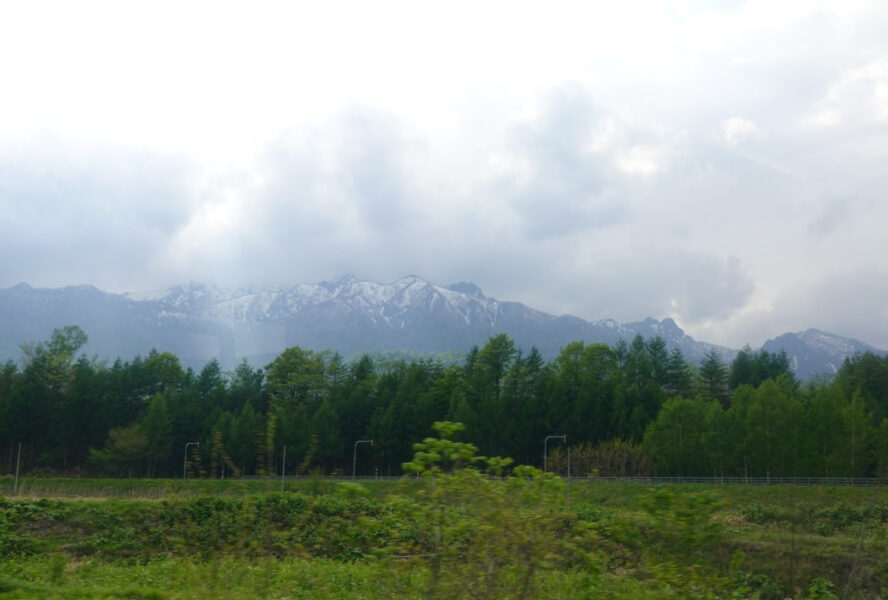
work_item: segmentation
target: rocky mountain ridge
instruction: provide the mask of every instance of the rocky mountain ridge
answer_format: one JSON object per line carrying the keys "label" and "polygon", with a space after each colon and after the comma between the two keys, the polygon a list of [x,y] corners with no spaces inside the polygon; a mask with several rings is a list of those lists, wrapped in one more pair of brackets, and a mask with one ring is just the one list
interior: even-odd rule
{"label": "rocky mountain ridge", "polygon": [[[76,323],[91,337],[87,352],[109,359],[145,354],[153,348],[177,354],[186,365],[200,366],[214,357],[227,369],[244,357],[257,366],[266,364],[287,347],[295,345],[317,350],[332,349],[347,357],[369,352],[400,350],[419,353],[456,351],[465,352],[474,345],[483,345],[492,334],[507,333],[525,350],[535,345],[548,360],[555,357],[563,346],[575,340],[612,344],[641,335],[646,338],[661,335],[669,348],[679,347],[688,360],[696,362],[713,347],[729,362],[737,351],[692,339],[671,318],[619,323],[611,319],[588,321],[568,315],[554,316],[520,304],[487,297],[474,283],[462,282],[440,287],[412,274],[386,285],[346,276],[338,280],[278,289],[226,289],[195,283],[142,294],[111,294],[86,285],[44,290],[22,284],[0,291],[0,359],[17,358],[20,343],[46,339],[53,328]],[[783,334],[762,346],[770,352],[786,349],[797,375],[803,379],[819,372],[835,372],[846,356],[865,351],[881,352],[861,342],[809,328],[805,332]]]}

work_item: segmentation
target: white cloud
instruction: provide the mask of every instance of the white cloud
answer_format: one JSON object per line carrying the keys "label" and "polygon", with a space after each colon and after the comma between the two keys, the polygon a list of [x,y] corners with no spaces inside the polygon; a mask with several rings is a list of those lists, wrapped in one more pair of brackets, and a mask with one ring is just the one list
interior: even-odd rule
{"label": "white cloud", "polygon": [[[158,2],[142,6],[90,1],[17,3],[0,20],[0,252],[18,259],[0,262],[0,286],[24,280],[43,285],[92,282],[112,290],[153,287],[187,279],[284,284],[333,278],[347,271],[386,282],[412,272],[439,282],[470,279],[501,299],[524,300],[543,310],[631,320],[669,314],[711,340],[742,345],[753,331],[793,325],[819,315],[816,326],[864,328],[841,318],[841,305],[794,310],[791,289],[820,291],[823,277],[874,298],[883,292],[876,281],[838,276],[842,271],[877,274],[888,216],[888,129],[888,13],[879,2],[748,2],[701,7],[685,2],[571,3],[457,2],[435,7],[408,2],[316,4],[261,2],[250,5]],[[867,316],[880,315],[878,306],[839,296]],[[888,338],[886,325],[872,325],[874,341]]]}
{"label": "white cloud", "polygon": [[655,148],[644,146],[633,146],[619,153],[616,159],[617,167],[622,171],[631,175],[639,175],[646,176],[653,175],[659,172],[663,169],[663,163],[660,151]]}
{"label": "white cloud", "polygon": [[761,135],[762,131],[754,121],[740,117],[732,117],[722,121],[720,126],[721,132],[721,139],[728,147],[736,147],[747,139],[757,137]]}
{"label": "white cloud", "polygon": [[834,128],[842,126],[853,128],[873,126],[882,127],[888,123],[888,54],[863,65],[854,67],[844,71],[830,87],[822,99],[817,103],[813,112],[804,120],[807,124],[819,128]]}

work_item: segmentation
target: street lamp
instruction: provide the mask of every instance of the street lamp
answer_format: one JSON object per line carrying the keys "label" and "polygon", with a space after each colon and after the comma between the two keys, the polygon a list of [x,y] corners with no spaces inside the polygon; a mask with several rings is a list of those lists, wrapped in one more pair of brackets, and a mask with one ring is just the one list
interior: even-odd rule
{"label": "street lamp", "polygon": [[183,481],[187,480],[187,458],[188,450],[189,446],[194,445],[199,448],[199,442],[189,442],[185,444],[184,456],[183,469]]}
{"label": "street lamp", "polygon": [[356,458],[357,448],[358,444],[365,443],[369,443],[373,448],[373,439],[369,440],[360,440],[356,441],[354,445],[353,460],[353,473],[352,477],[355,478],[356,474]]}
{"label": "street lamp", "polygon": [[566,443],[566,433],[561,435],[551,435],[546,437],[544,441],[544,473],[547,472],[547,444],[549,439],[562,439],[563,443]]}

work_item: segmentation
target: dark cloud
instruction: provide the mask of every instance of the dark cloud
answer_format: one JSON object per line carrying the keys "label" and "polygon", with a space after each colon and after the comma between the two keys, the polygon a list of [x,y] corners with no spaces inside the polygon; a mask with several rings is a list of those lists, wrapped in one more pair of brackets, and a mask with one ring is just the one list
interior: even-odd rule
{"label": "dark cloud", "polygon": [[568,234],[581,230],[612,225],[629,217],[630,211],[607,192],[615,179],[610,155],[613,131],[612,116],[605,113],[597,106],[586,89],[579,86],[564,86],[544,97],[537,117],[521,119],[513,126],[503,159],[508,162],[507,170],[496,184],[493,193],[508,198],[511,207],[523,217],[525,229],[532,238],[544,238]]}
{"label": "dark cloud", "polygon": [[860,340],[883,350],[888,350],[888,332],[884,326],[888,321],[888,271],[883,267],[851,267],[846,270],[827,273],[807,284],[796,285],[779,295],[769,310],[752,312],[731,325],[738,331],[732,335],[737,338],[743,336],[758,343],[787,331],[800,331],[810,328],[815,328]]}
{"label": "dark cloud", "polygon": [[709,254],[679,251],[667,248],[654,249],[650,248],[588,264],[589,271],[576,291],[565,297],[586,299],[582,305],[574,302],[575,312],[584,315],[600,315],[625,320],[636,320],[649,316],[657,318],[672,316],[688,327],[707,320],[727,318],[747,303],[754,289],[754,283],[737,258],[722,259]]}
{"label": "dark cloud", "polygon": [[[232,230],[219,233],[220,242],[236,233],[237,255],[233,259],[238,265],[223,276],[230,281],[239,277],[251,283],[289,284],[330,278],[346,272],[365,273],[364,266],[375,261],[388,263],[395,279],[408,272],[395,265],[403,264],[412,254],[404,250],[413,243],[412,233],[426,227],[415,214],[423,199],[412,192],[413,175],[407,163],[417,150],[415,144],[404,134],[400,122],[389,114],[365,110],[349,110],[321,128],[291,129],[268,146],[258,166],[259,182],[252,184],[246,183],[231,192],[238,198],[239,218]],[[205,254],[199,259],[204,269],[212,269],[217,258],[201,249]],[[375,266],[368,271],[379,273],[380,269]],[[249,265],[263,265],[259,270]],[[424,270],[414,265],[416,273]]]}
{"label": "dark cloud", "polygon": [[781,310],[791,314],[811,326],[853,337],[883,349],[888,349],[888,335],[883,324],[888,323],[888,268],[854,268],[850,271],[827,276],[812,286],[805,294],[793,293],[781,303]]}
{"label": "dark cloud", "polygon": [[820,212],[813,217],[809,224],[809,231],[822,235],[828,235],[833,233],[843,225],[848,222],[854,212],[854,200],[850,199],[842,199],[827,202]]}
{"label": "dark cloud", "polygon": [[[341,121],[342,137],[336,150],[338,166],[341,170],[342,184],[350,202],[357,207],[362,223],[374,229],[385,231],[402,226],[409,216],[411,198],[408,198],[411,176],[405,163],[409,152],[418,150],[403,133],[401,124],[391,115],[363,110],[352,110]],[[422,202],[418,197],[415,201]]]}
{"label": "dark cloud", "polygon": [[[734,339],[776,335],[787,325],[866,334],[865,341],[885,339],[884,326],[863,326],[874,315],[886,322],[878,272],[842,277],[785,296],[771,313],[750,312],[765,281],[777,282],[776,272],[836,272],[820,264],[842,253],[853,264],[874,235],[858,228],[863,220],[874,224],[885,211],[876,200],[883,149],[866,154],[863,168],[855,157],[832,161],[835,131],[808,130],[802,137],[772,128],[757,114],[713,109],[705,136],[689,135],[679,122],[667,126],[640,119],[628,107],[604,105],[584,85],[562,85],[538,95],[536,106],[519,115],[505,111],[476,138],[473,131],[457,131],[444,143],[390,111],[349,108],[321,124],[291,127],[267,145],[254,164],[239,171],[210,172],[173,157],[116,147],[51,149],[51,143],[29,152],[0,153],[0,250],[7,259],[0,266],[0,284],[25,280],[38,285],[93,283],[110,290],[139,289],[195,280],[235,285],[286,285],[335,278],[346,272],[378,281],[392,281],[413,272],[439,284],[470,279],[501,300],[518,300],[548,312],[624,320],[674,316],[682,326],[729,330]],[[718,135],[725,122],[746,127],[728,143]],[[457,144],[472,135],[467,153]]]}
{"label": "dark cloud", "polygon": [[92,283],[118,289],[122,282],[137,284],[140,275],[147,277],[155,254],[164,249],[171,236],[188,222],[196,202],[194,168],[189,163],[142,152],[119,149],[65,148],[51,146],[42,151],[0,154],[0,211],[5,216],[0,223],[0,254],[6,257],[0,268],[0,280],[7,282],[21,280],[41,285],[59,285],[73,283]]}
{"label": "dark cloud", "polygon": [[[680,250],[664,241],[656,215],[633,215],[632,204],[645,201],[632,186],[635,174],[622,172],[615,158],[635,146],[670,144],[670,135],[643,127],[598,107],[584,89],[567,86],[545,97],[538,119],[517,122],[509,138],[508,153],[525,168],[482,188],[469,189],[479,197],[458,203],[449,197],[456,186],[434,189],[419,183],[410,165],[422,160],[422,144],[404,133],[404,125],[390,114],[352,109],[322,128],[291,129],[268,146],[253,181],[249,176],[204,180],[181,165],[117,153],[113,162],[106,155],[83,172],[49,163],[61,188],[92,221],[88,234],[77,234],[76,251],[69,252],[70,260],[82,266],[80,281],[98,283],[123,279],[129,289],[192,279],[239,285],[285,285],[333,278],[347,272],[386,282],[412,271],[437,282],[471,279],[501,299],[518,299],[545,310],[595,318],[612,317],[625,320],[672,315],[686,323],[725,317],[747,302],[754,285],[736,259],[722,260],[711,254]],[[15,211],[31,228],[52,239],[59,227],[25,211]],[[36,254],[20,273],[54,273],[48,255]],[[60,199],[39,187],[37,180],[12,179],[54,207]],[[228,199],[234,209],[228,223],[214,229],[212,213]],[[141,287],[131,264],[148,265]],[[70,222],[73,212],[61,210],[59,224]],[[60,251],[53,240],[46,247]],[[79,270],[66,269],[68,278]]]}
{"label": "dark cloud", "polygon": [[270,145],[260,166],[264,179],[257,201],[266,207],[270,221],[279,221],[283,213],[287,221],[310,222],[313,232],[301,232],[326,235],[349,219],[354,219],[355,224],[370,230],[386,231],[400,226],[403,219],[410,216],[410,183],[412,176],[406,164],[409,154],[417,149],[404,134],[397,119],[386,113],[354,109],[329,122],[326,127],[292,130]]}

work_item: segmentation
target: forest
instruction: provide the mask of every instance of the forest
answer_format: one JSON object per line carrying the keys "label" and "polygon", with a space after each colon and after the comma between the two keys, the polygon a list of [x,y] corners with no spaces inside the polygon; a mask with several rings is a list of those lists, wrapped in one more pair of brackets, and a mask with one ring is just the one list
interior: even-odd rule
{"label": "forest", "polygon": [[17,465],[26,474],[152,477],[223,477],[320,474],[399,475],[413,455],[413,443],[428,436],[436,420],[464,423],[462,438],[489,456],[511,456],[520,464],[543,466],[545,443],[549,470],[566,471],[565,448],[570,446],[572,476],[596,475],[874,477],[888,477],[888,358],[866,353],[849,358],[837,373],[800,384],[792,374],[786,354],[745,348],[727,365],[714,349],[697,365],[659,338],[637,338],[613,346],[573,342],[547,363],[534,347],[525,352],[504,334],[493,335],[484,346],[471,349],[462,365],[433,360],[383,360],[366,356],[347,362],[333,352],[289,347],[266,366],[256,368],[245,361],[228,373],[214,360],[198,371],[183,368],[176,355],[158,351],[109,364],[81,353],[88,335],[75,325],[55,330],[49,340],[23,346],[21,359],[0,365],[0,473],[13,473]]}

